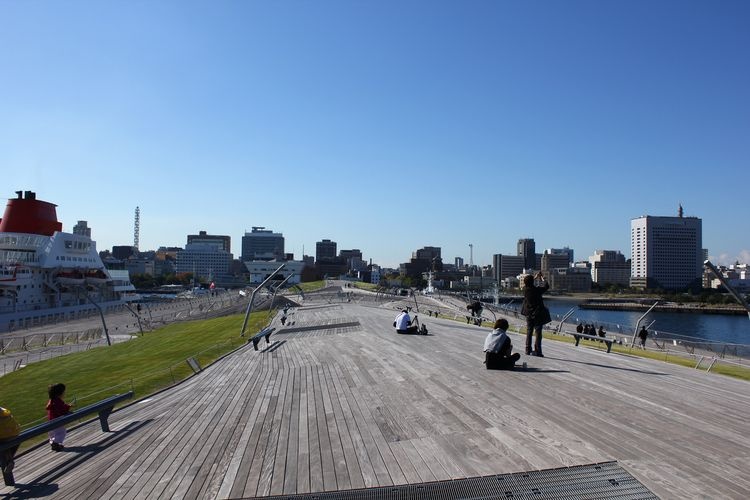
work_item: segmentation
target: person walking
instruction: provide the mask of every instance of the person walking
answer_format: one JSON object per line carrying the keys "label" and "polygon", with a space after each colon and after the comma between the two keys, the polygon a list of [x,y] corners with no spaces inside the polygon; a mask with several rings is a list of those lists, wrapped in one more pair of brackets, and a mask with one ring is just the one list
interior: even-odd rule
{"label": "person walking", "polygon": [[[65,384],[59,383],[48,386],[48,390],[49,400],[46,407],[48,416],[48,420],[53,420],[56,418],[70,413],[71,405],[65,403],[62,399],[66,390]],[[63,443],[66,436],[66,431],[65,427],[61,426],[48,432],[49,442],[53,451],[64,451]]]}
{"label": "person walking", "polygon": [[[527,329],[526,338],[526,354],[540,357],[544,357],[542,351],[542,330],[543,326],[551,321],[549,311],[544,304],[542,296],[549,288],[549,285],[544,278],[542,273],[538,272],[535,277],[540,281],[541,285],[537,286],[533,275],[529,274],[524,277],[524,299],[521,311],[522,315],[526,316]],[[535,337],[534,345],[534,349],[532,352],[532,333]]]}
{"label": "person walking", "polygon": [[638,334],[640,341],[640,347],[645,350],[646,348],[645,346],[646,340],[648,336],[648,332],[645,326],[643,326],[639,332]]}

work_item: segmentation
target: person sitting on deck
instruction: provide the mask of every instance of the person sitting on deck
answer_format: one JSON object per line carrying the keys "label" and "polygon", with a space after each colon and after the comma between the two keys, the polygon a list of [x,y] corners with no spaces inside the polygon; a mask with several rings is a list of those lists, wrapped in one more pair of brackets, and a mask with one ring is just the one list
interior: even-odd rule
{"label": "person sitting on deck", "polygon": [[400,334],[415,334],[419,333],[419,325],[412,325],[412,321],[406,309],[403,309],[401,313],[397,316],[394,322],[394,327],[396,328],[396,332]]}
{"label": "person sitting on deck", "polygon": [[512,343],[506,332],[509,326],[508,322],[505,318],[500,318],[495,322],[493,331],[489,333],[485,340],[484,347],[486,369],[503,369],[507,370],[512,369],[520,357],[519,353],[511,354],[512,350]]}

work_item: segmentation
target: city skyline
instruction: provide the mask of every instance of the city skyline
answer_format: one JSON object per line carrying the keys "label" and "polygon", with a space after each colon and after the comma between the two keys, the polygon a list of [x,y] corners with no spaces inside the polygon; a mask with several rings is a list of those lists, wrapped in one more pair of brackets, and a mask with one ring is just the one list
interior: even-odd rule
{"label": "city skyline", "polygon": [[461,257],[468,263],[471,243],[474,264],[491,265],[493,253],[514,254],[518,238],[534,238],[538,249],[571,247],[580,261],[600,250],[619,250],[629,259],[629,221],[642,215],[675,216],[681,203],[687,215],[703,219],[703,245],[717,264],[750,261],[750,223],[744,215],[750,170],[750,63],[747,59],[749,5],[744,2],[676,2],[611,4],[592,2],[407,2],[233,3],[171,2],[123,4],[75,1],[62,5],[21,2],[0,3],[5,28],[0,34],[0,63],[9,77],[1,79],[0,160],[8,200],[16,190],[34,190],[41,199],[55,204],[66,232],[79,220],[87,220],[99,250],[132,243],[134,207],[140,206],[140,249],[185,245],[187,235],[201,231],[232,236],[232,253],[239,257],[241,236],[254,225],[285,234],[287,253],[312,255],[316,242],[328,238],[343,248],[360,248],[366,260],[394,268],[422,246],[440,246],[445,263]]}

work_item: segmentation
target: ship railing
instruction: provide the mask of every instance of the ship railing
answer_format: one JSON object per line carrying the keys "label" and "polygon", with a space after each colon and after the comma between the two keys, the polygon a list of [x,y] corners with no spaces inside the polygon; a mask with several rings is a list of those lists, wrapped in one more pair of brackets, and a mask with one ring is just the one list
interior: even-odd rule
{"label": "ship railing", "polygon": [[9,354],[14,352],[29,351],[36,349],[73,344],[79,344],[101,339],[102,333],[101,328],[92,328],[87,330],[71,332],[42,332],[19,336],[4,336],[0,337],[0,354]]}

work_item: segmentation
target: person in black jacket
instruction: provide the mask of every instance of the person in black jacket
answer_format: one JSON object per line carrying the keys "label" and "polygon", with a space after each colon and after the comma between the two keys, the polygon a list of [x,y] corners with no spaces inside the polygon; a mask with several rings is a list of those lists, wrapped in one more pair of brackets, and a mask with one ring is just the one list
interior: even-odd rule
{"label": "person in black jacket", "polygon": [[[545,280],[541,272],[537,272],[536,278],[540,280],[542,284],[540,287],[535,285],[535,277],[529,274],[524,277],[524,299],[521,312],[526,317],[527,323],[526,354],[543,357],[541,344],[542,340],[542,329],[543,325],[550,322],[549,312],[543,303],[542,295],[549,289],[549,285]],[[531,348],[532,332],[535,332],[534,352]]]}

